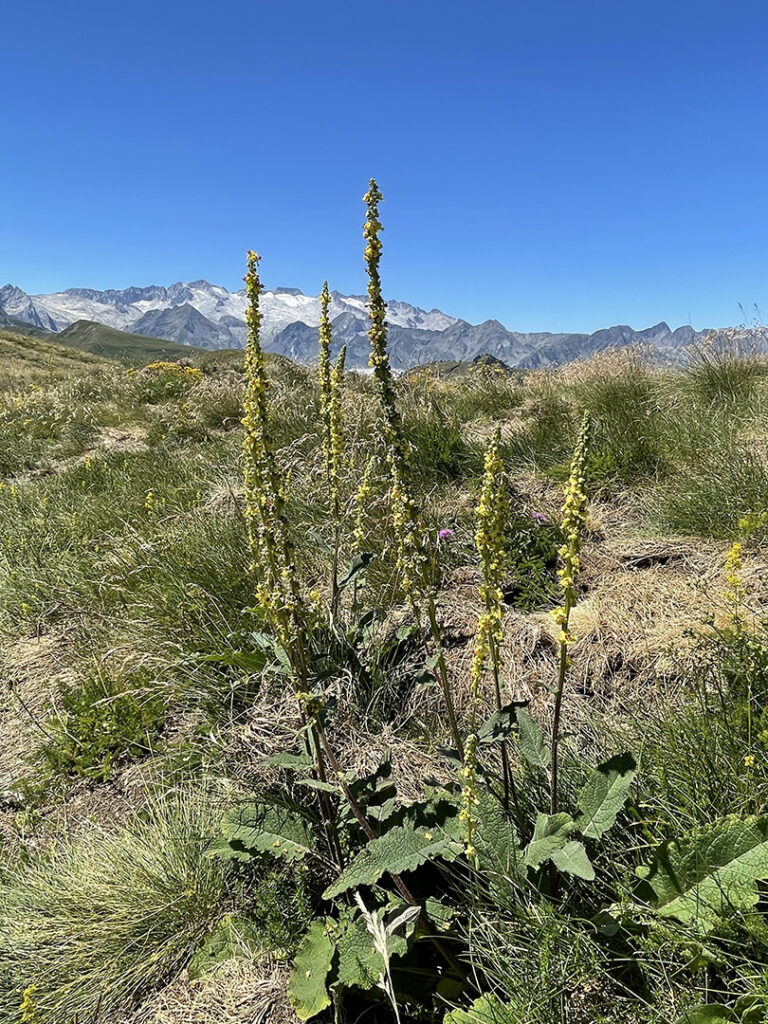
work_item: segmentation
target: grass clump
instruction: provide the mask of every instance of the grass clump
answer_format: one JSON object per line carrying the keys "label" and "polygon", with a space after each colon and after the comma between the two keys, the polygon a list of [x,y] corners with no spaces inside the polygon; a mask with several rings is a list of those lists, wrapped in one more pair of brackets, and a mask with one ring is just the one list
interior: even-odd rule
{"label": "grass clump", "polygon": [[216,803],[187,791],[173,798],[150,802],[139,819],[112,833],[97,828],[75,845],[65,845],[48,858],[4,867],[0,881],[0,957],[6,977],[6,1003],[19,1009],[28,991],[36,1022],[58,1024],[74,1019],[112,1020],[129,1011],[139,998],[165,982],[188,961],[203,937],[219,916],[228,891],[227,867],[204,856]]}

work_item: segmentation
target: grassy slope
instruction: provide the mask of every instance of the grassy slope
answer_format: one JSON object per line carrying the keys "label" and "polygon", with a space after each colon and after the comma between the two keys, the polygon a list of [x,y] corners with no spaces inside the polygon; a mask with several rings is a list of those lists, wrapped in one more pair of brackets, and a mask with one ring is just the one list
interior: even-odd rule
{"label": "grassy slope", "polygon": [[[123,1008],[170,980],[212,921],[242,899],[252,909],[283,902],[299,920],[305,912],[276,881],[255,900],[221,880],[179,834],[177,787],[257,790],[275,780],[262,766],[264,755],[285,750],[296,724],[282,677],[260,679],[238,665],[255,623],[242,611],[254,602],[240,494],[240,354],[207,354],[203,381],[176,373],[131,372],[94,356],[1,335],[0,411],[0,626],[5,687],[0,713],[0,832],[0,1010],[18,1011],[19,987],[39,982],[40,1024],[54,1024],[57,986],[66,991],[66,1018],[92,1019],[105,991]],[[768,380],[765,363],[699,364],[683,375],[654,371],[610,354],[583,366],[519,380],[482,369],[445,381],[421,373],[398,384],[405,428],[412,440],[419,497],[431,525],[455,530],[437,559],[460,711],[468,709],[467,667],[477,612],[473,511],[484,441],[500,422],[505,462],[514,477],[516,517],[509,533],[528,552],[507,618],[505,695],[533,697],[533,711],[546,725],[549,697],[537,684],[555,678],[547,550],[529,512],[558,517],[561,483],[582,409],[588,405],[599,422],[592,461],[593,503],[583,561],[585,590],[573,624],[579,637],[566,713],[573,743],[597,758],[627,739],[650,750],[641,783],[646,832],[632,833],[615,853],[627,878],[646,855],[640,847],[673,820],[698,824],[724,813],[766,806],[768,760],[763,746],[745,747],[740,696],[702,724],[677,703],[672,725],[664,717],[664,700],[681,700],[694,659],[686,633],[720,606],[724,554],[741,513],[767,500]],[[519,1021],[551,1024],[550,993],[584,989],[585,1013],[557,1020],[667,1022],[709,985],[749,987],[750,958],[765,954],[757,930],[725,981],[696,973],[682,939],[653,934],[647,940],[646,1011],[616,1003],[616,979],[601,967],[603,951],[542,904],[530,913],[484,909],[475,954],[509,997],[531,999]],[[337,743],[345,766],[370,765],[391,746],[398,783],[415,796],[425,775],[451,779],[454,768],[438,752],[446,730],[437,693],[414,684],[405,664],[384,673],[368,691],[347,671],[332,682],[339,695]],[[313,373],[272,358],[273,437],[291,474],[287,509],[297,537],[296,563],[302,582],[326,600],[331,531],[323,488]],[[365,526],[377,559],[367,575],[366,593],[396,625],[408,614],[396,578],[386,506],[381,492],[373,495]],[[349,437],[341,485],[350,503],[371,448],[377,409],[371,380],[350,375],[344,400]],[[767,597],[757,570],[765,553],[760,536],[744,561],[758,607]],[[144,800],[134,781],[137,763],[148,778],[154,802],[148,825],[129,816]],[[154,851],[146,878],[130,873],[131,851]],[[125,831],[125,843],[87,827],[86,817]],[[221,996],[210,1024],[230,1023]],[[98,981],[68,989],[73,972]],[[706,737],[728,713],[728,733]],[[60,851],[51,869],[42,853],[52,845]],[[757,757],[750,774],[743,773],[745,751]],[[146,948],[156,954],[145,974]],[[606,884],[606,905],[617,896]]]}
{"label": "grassy slope", "polygon": [[5,380],[30,378],[51,375],[84,373],[90,369],[104,365],[104,360],[95,354],[64,349],[46,338],[27,336],[0,329],[0,379]]}
{"label": "grassy slope", "polygon": [[142,363],[154,360],[187,358],[191,359],[199,354],[200,350],[171,341],[132,334],[91,321],[79,320],[51,338],[54,343],[114,359]]}

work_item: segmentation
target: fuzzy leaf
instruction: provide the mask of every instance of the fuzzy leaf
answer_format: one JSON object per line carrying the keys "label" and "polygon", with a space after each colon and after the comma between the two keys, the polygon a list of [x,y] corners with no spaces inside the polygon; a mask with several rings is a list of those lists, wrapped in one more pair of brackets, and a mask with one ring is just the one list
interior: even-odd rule
{"label": "fuzzy leaf", "polygon": [[506,876],[519,872],[522,858],[516,829],[505,813],[497,798],[487,790],[483,789],[479,794],[476,808],[477,822],[477,832],[475,843],[480,864],[484,869],[494,871]]}
{"label": "fuzzy leaf", "polygon": [[521,708],[517,712],[517,719],[520,735],[520,751],[525,760],[534,767],[546,767],[550,762],[551,756],[549,748],[545,740],[541,729],[525,710]]}
{"label": "fuzzy leaf", "polygon": [[329,932],[333,923],[317,918],[311,924],[297,951],[289,984],[289,999],[300,1021],[308,1020],[330,1005],[331,999],[326,983],[333,959],[336,946]]}
{"label": "fuzzy leaf", "polygon": [[722,916],[731,916],[734,910],[748,911],[758,900],[756,882],[768,879],[768,815],[741,820],[730,819],[704,827],[685,839],[669,841],[659,847],[650,867],[639,869],[638,873],[653,890],[652,905],[660,916],[673,917],[684,923],[695,925],[704,931],[710,931]]}
{"label": "fuzzy leaf", "polygon": [[296,784],[316,790],[333,794],[338,794],[340,791],[339,786],[328,782],[309,778],[307,779],[299,779]]}
{"label": "fuzzy leaf", "polygon": [[568,836],[575,826],[572,818],[569,814],[562,812],[554,815],[538,814],[535,825],[533,837],[525,851],[525,862],[528,867],[536,868],[549,859],[555,851],[563,849],[568,841]]}
{"label": "fuzzy leaf", "polygon": [[441,857],[454,859],[461,850],[460,844],[446,835],[438,828],[421,827],[417,829],[408,821],[405,825],[392,828],[381,836],[370,841],[351,862],[336,881],[326,889],[323,898],[330,899],[353,887],[374,885],[385,873],[396,874],[414,870],[427,861]]}
{"label": "fuzzy leaf", "polygon": [[617,816],[628,796],[637,765],[631,754],[627,753],[613,757],[599,766],[590,776],[581,792],[578,801],[578,808],[582,813],[576,819],[577,828],[586,838],[598,838],[614,824]]}
{"label": "fuzzy leaf", "polygon": [[366,990],[375,986],[384,970],[384,961],[381,955],[375,950],[372,937],[360,918],[349,924],[342,934],[337,944],[338,962],[334,987],[343,988],[357,987]]}
{"label": "fuzzy leaf", "polygon": [[270,660],[268,653],[264,651],[251,651],[233,650],[225,652],[199,656],[199,660],[206,663],[213,663],[238,668],[249,674],[257,674],[262,672]]}
{"label": "fuzzy leaf", "polygon": [[477,730],[477,739],[480,744],[490,744],[506,739],[517,727],[517,712],[528,704],[525,702],[513,701],[500,709],[488,718]]}
{"label": "fuzzy leaf", "polygon": [[519,1024],[519,1013],[503,1003],[496,995],[487,995],[478,999],[466,1010],[456,1009],[446,1014],[443,1020],[444,1024]]}
{"label": "fuzzy leaf", "polygon": [[741,1024],[764,1024],[768,1018],[768,995],[748,994],[737,999],[734,1006],[734,1010]]}
{"label": "fuzzy leaf", "polygon": [[234,850],[250,853],[262,852],[281,859],[292,860],[301,859],[313,850],[313,839],[307,823],[297,812],[271,805],[248,804],[227,813],[222,824],[222,834]]}
{"label": "fuzzy leaf", "polygon": [[219,858],[225,860],[250,861],[253,855],[250,851],[238,845],[233,846],[229,842],[222,834],[209,842],[206,847],[204,855],[208,858]]}
{"label": "fuzzy leaf", "polygon": [[595,878],[595,872],[582,843],[571,839],[560,849],[554,850],[550,855],[550,860],[562,872],[590,881]]}
{"label": "fuzzy leaf", "polygon": [[[362,918],[357,918],[348,925],[337,942],[338,958],[334,987],[343,988],[354,987],[369,989],[375,986],[384,972],[385,967],[383,958],[374,945],[374,940]],[[390,957],[404,955],[408,949],[408,941],[406,937],[394,933],[387,936],[387,950]],[[411,917],[419,913],[420,908],[407,907],[406,914]]]}

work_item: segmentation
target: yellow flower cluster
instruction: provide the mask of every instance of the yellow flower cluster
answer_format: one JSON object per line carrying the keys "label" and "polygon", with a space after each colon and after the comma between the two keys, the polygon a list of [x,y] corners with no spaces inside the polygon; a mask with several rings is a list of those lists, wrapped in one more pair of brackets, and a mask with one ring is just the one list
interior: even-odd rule
{"label": "yellow flower cluster", "polygon": [[321,307],[319,329],[318,379],[319,387],[321,419],[323,434],[323,449],[325,453],[327,469],[330,477],[330,451],[331,447],[330,420],[331,384],[331,355],[332,335],[331,324],[329,315],[330,297],[327,280],[323,285],[321,296]]}
{"label": "yellow flower cluster", "polygon": [[461,808],[459,814],[459,819],[463,829],[466,855],[471,862],[476,861],[477,855],[475,844],[477,825],[477,809],[478,800],[477,777],[477,736],[473,733],[466,738],[464,763],[459,771],[459,775],[461,783]]}
{"label": "yellow flower cluster", "polygon": [[319,331],[319,349],[318,372],[321,417],[323,436],[323,450],[334,521],[338,522],[340,511],[339,479],[344,449],[344,432],[342,402],[342,390],[347,346],[342,347],[335,365],[331,364],[332,330],[329,316],[330,294],[326,280],[321,295],[321,311]]}
{"label": "yellow flower cluster", "polygon": [[179,363],[167,361],[156,361],[146,366],[145,371],[153,373],[165,373],[187,378],[199,383],[203,378],[203,372],[198,368],[188,366],[184,366]]}
{"label": "yellow flower cluster", "polygon": [[738,628],[741,624],[741,608],[747,596],[747,589],[742,577],[744,543],[748,542],[758,530],[764,529],[768,523],[768,508],[759,511],[747,513],[739,519],[738,524],[741,538],[733,542],[726,556],[724,567],[724,574],[726,585],[724,596],[725,601],[730,610],[731,619]]}
{"label": "yellow flower cluster", "polygon": [[477,621],[470,672],[472,687],[472,731],[465,744],[463,764],[460,774],[462,782],[462,805],[461,820],[463,824],[467,856],[474,859],[474,835],[477,825],[474,807],[477,802],[475,785],[477,769],[476,755],[477,743],[475,732],[479,691],[490,658],[493,665],[496,684],[498,690],[499,647],[503,638],[501,585],[506,557],[505,532],[509,517],[509,504],[506,475],[499,452],[501,431],[497,428],[485,453],[483,482],[476,511],[475,544],[480,557],[482,578],[478,593],[486,606]]}
{"label": "yellow flower cluster", "polygon": [[249,304],[246,310],[247,339],[245,357],[245,384],[243,425],[245,429],[244,452],[245,513],[253,562],[258,578],[257,595],[259,602],[273,621],[283,646],[288,648],[299,627],[298,621],[300,602],[292,558],[292,547],[288,534],[284,512],[284,493],[278,472],[269,430],[268,385],[265,360],[260,341],[261,314],[259,302],[263,289],[258,272],[259,255],[250,250],[247,255],[246,294]]}
{"label": "yellow flower cluster", "polygon": [[472,666],[473,693],[477,694],[489,654],[497,657],[498,646],[502,638],[502,596],[501,586],[506,556],[506,543],[505,534],[509,518],[509,502],[506,476],[499,452],[501,430],[497,428],[485,454],[483,483],[476,511],[477,525],[475,535],[476,547],[480,557],[482,577],[479,594],[485,605],[485,611],[478,620]]}
{"label": "yellow flower cluster", "polygon": [[365,526],[368,506],[374,492],[373,481],[377,459],[373,454],[368,458],[362,478],[355,495],[355,503],[356,511],[353,538],[355,549],[359,552],[363,550],[366,540],[366,533]]}
{"label": "yellow flower cluster", "polygon": [[402,586],[417,613],[426,590],[426,571],[427,559],[418,509],[409,491],[409,453],[399,414],[387,345],[386,306],[382,296],[379,266],[382,249],[379,234],[383,229],[379,216],[378,204],[383,198],[375,180],[371,179],[368,191],[362,200],[367,204],[367,216],[363,231],[366,244],[364,254],[368,278],[368,307],[370,322],[370,363],[377,386],[383,413],[383,431],[391,485],[390,495],[394,530],[398,545],[397,563],[402,579]]}
{"label": "yellow flower cluster", "polygon": [[24,990],[21,1005],[20,1003],[21,1022],[29,1022],[34,1019],[36,1012],[36,1008],[33,997],[37,989],[36,984],[32,984]]}
{"label": "yellow flower cluster", "polygon": [[551,613],[560,628],[559,642],[567,646],[573,641],[568,628],[570,612],[577,600],[576,583],[581,565],[580,555],[586,518],[587,497],[585,490],[585,476],[593,423],[590,414],[585,412],[572,459],[569,478],[564,491],[563,521],[562,525],[566,540],[559,552],[561,563],[558,573],[565,604]]}
{"label": "yellow flower cluster", "polygon": [[738,618],[740,608],[745,596],[745,588],[741,577],[742,563],[742,545],[740,541],[735,541],[730,548],[725,559],[724,573],[727,586],[724,596],[727,603],[731,606],[734,617]]}

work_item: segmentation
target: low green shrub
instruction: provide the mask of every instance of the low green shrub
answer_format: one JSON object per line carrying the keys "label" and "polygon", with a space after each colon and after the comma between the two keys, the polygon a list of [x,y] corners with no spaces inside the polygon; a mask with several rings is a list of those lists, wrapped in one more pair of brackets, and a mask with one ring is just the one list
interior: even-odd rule
{"label": "low green shrub", "polygon": [[103,671],[97,671],[93,676],[77,684],[62,683],[55,703],[57,712],[46,723],[47,740],[40,746],[40,755],[50,771],[57,773],[71,773],[104,781],[111,776],[115,761],[121,758],[146,756],[152,749],[156,736],[162,726],[166,708],[156,692],[146,693],[141,677],[128,680],[114,677]]}

